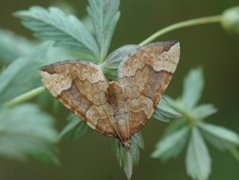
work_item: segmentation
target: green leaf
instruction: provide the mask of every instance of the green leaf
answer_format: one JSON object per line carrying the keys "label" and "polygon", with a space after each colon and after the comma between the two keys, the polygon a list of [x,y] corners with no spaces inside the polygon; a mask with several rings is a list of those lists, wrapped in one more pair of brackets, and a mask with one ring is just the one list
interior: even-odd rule
{"label": "green leaf", "polygon": [[88,31],[92,34],[94,34],[94,26],[92,22],[90,17],[89,16],[85,16],[82,18],[82,22]]}
{"label": "green leaf", "polygon": [[111,41],[113,33],[120,16],[119,8],[120,2],[120,0],[89,0],[89,6],[87,9],[92,22],[93,22],[96,39],[100,49],[100,55],[102,61],[106,56],[111,42]]}
{"label": "green leaf", "polygon": [[198,120],[202,120],[211,115],[215,114],[217,111],[217,109],[213,106],[215,105],[209,104],[204,104],[200,105],[194,108],[191,113],[194,118]]}
{"label": "green leaf", "polygon": [[51,6],[56,7],[60,9],[67,14],[75,14],[73,15],[77,14],[77,8],[79,7],[73,6],[74,5],[67,1],[66,1],[51,1]]}
{"label": "green leaf", "polygon": [[126,150],[124,150],[123,164],[123,168],[127,178],[130,179],[131,179],[133,172],[133,168],[134,164],[133,160],[134,161],[130,152]]}
{"label": "green leaf", "polygon": [[35,44],[29,40],[23,37],[19,36],[8,30],[6,30],[0,29],[0,60],[4,62],[5,63],[9,63],[18,58],[21,56],[25,55],[30,52],[31,52]]}
{"label": "green leaf", "polygon": [[142,132],[137,132],[139,133],[135,133],[132,137],[131,142],[132,144],[136,144],[138,146],[143,149],[144,147],[144,142],[143,137],[141,133]]}
{"label": "green leaf", "polygon": [[166,130],[164,134],[164,137],[169,135],[182,128],[186,126],[187,124],[188,126],[188,124],[187,120],[183,119],[181,119],[174,121],[170,122],[170,123]]}
{"label": "green leaf", "polygon": [[70,60],[86,60],[91,62],[96,63],[96,58],[93,57],[88,54],[87,54],[83,52],[78,52],[71,50],[53,46],[48,50],[47,57],[46,59],[43,59],[49,63],[53,63],[61,61]]}
{"label": "green leaf", "polygon": [[122,154],[122,162],[124,171],[128,179],[131,179],[133,172],[133,168],[138,165],[140,157],[140,153],[139,146],[133,141],[131,141],[130,149],[128,150],[121,146],[121,148],[124,148],[120,151],[122,152],[121,156]]}
{"label": "green leaf", "polygon": [[131,178],[133,172],[133,168],[138,165],[140,157],[140,147],[141,149],[144,145],[143,144],[143,139],[140,133],[136,133],[132,138],[130,144],[130,148],[128,149],[125,148],[119,140],[115,139],[112,140],[112,149],[116,157],[119,162],[120,166],[124,168],[123,169],[128,179],[132,179]]}
{"label": "green leaf", "polygon": [[198,102],[202,94],[202,91],[204,86],[203,73],[201,68],[195,68],[197,69],[192,69],[187,76],[184,81],[183,94],[182,98],[184,105],[187,110],[191,110]]}
{"label": "green leaf", "polygon": [[59,139],[61,139],[65,137],[72,138],[72,139],[76,139],[82,136],[89,130],[88,125],[83,122],[80,118],[73,114],[70,114],[68,117],[68,123],[65,127],[61,132],[59,135]]}
{"label": "green leaf", "polygon": [[233,149],[230,149],[230,152],[237,161],[239,161],[239,150],[235,148],[231,148]]}
{"label": "green leaf", "polygon": [[181,112],[185,112],[185,108],[181,98],[177,99],[174,99],[168,96],[163,96],[163,97],[169,105],[170,106],[177,112],[179,113]]}
{"label": "green leaf", "polygon": [[0,78],[0,104],[2,104],[7,101],[21,94],[37,87],[41,85],[38,69],[41,66],[46,63],[46,54],[48,50],[51,46],[53,44],[49,43],[44,43],[33,49],[31,53],[18,59],[13,62],[1,73]]}
{"label": "green leaf", "polygon": [[187,174],[193,178],[193,179],[204,180],[208,179],[209,175],[211,171],[211,159],[207,148],[201,135],[199,130],[197,128],[193,128],[192,130],[192,134],[188,148],[186,156],[186,164]]}
{"label": "green leaf", "polygon": [[137,45],[125,45],[113,51],[106,59],[103,63],[103,67],[104,73],[108,79],[112,80],[116,80],[118,75],[118,68],[120,63],[123,59],[128,57],[130,53],[131,53],[136,50],[139,46]]}
{"label": "green leaf", "polygon": [[96,42],[91,34],[87,30],[82,23],[82,22],[72,15],[68,16],[63,12],[60,9],[52,7],[47,10],[41,7],[33,7],[26,11],[20,11],[14,14],[21,19],[24,26],[30,29],[40,38],[44,40],[50,40],[54,41],[54,45],[58,47],[68,48],[71,49],[87,53],[95,57],[99,57],[99,50]]}
{"label": "green leaf", "polygon": [[9,109],[1,109],[0,114],[0,155],[3,156],[23,160],[29,155],[34,156],[38,156],[40,155],[46,159],[54,159],[53,145],[57,142],[57,133],[53,127],[53,119],[48,115],[40,111],[36,106],[28,104],[25,104]]}
{"label": "green leaf", "polygon": [[114,138],[113,138],[111,142],[112,142],[112,151],[116,157],[119,163],[120,167],[124,166],[123,165],[123,161],[122,158],[124,154],[123,151],[124,153],[124,148],[123,148],[121,143],[120,143],[118,139]]}
{"label": "green leaf", "polygon": [[132,179],[131,178],[133,171],[133,169],[134,165],[138,163],[139,159],[139,150],[137,144],[132,144],[132,142],[129,150],[125,149],[125,147],[123,147],[122,143],[118,140],[114,138],[112,141],[112,149],[119,163],[120,167],[122,167],[128,179]]}
{"label": "green leaf", "polygon": [[234,132],[230,130],[223,127],[218,126],[206,123],[200,123],[199,126],[203,133],[203,134],[208,141],[217,148],[221,150],[223,150],[227,149],[228,150],[237,147],[239,147],[239,135]]}
{"label": "green leaf", "polygon": [[[119,150],[118,152],[119,149],[118,146],[119,146],[119,142],[118,139],[114,138],[112,138],[111,141],[111,149],[113,154],[116,155],[117,160],[119,160],[120,160]],[[119,161],[120,166],[121,168],[121,162]]]}
{"label": "green leaf", "polygon": [[134,167],[138,166],[140,158],[140,149],[137,143],[133,141],[131,141],[130,152],[131,156],[133,160],[133,167]]}
{"label": "green leaf", "polygon": [[182,150],[185,146],[189,136],[190,129],[187,125],[179,130],[176,131],[166,136],[161,140],[159,142],[156,146],[156,150],[152,153],[152,157],[155,158],[161,158],[162,160],[166,160],[170,158],[176,157]]}
{"label": "green leaf", "polygon": [[166,100],[165,98],[161,98],[161,99],[153,116],[154,119],[160,120],[165,122],[169,122],[169,121],[174,119],[178,119],[182,117],[182,115],[173,109]]}

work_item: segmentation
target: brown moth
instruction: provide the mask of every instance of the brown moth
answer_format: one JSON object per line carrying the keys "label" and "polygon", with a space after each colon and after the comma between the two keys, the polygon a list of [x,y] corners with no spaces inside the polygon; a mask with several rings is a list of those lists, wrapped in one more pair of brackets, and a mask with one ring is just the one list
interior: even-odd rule
{"label": "brown moth", "polygon": [[165,42],[158,42],[139,47],[122,60],[118,69],[118,81],[107,81],[100,66],[95,64],[81,61],[65,61],[49,65],[41,68],[41,74],[43,83],[53,96],[59,99],[62,104],[73,112],[89,125],[93,129],[105,135],[118,138],[126,148],[129,148],[131,136],[143,127],[153,114],[161,97],[169,83],[174,73],[179,60],[180,52],[180,47],[179,42],[171,41]]}

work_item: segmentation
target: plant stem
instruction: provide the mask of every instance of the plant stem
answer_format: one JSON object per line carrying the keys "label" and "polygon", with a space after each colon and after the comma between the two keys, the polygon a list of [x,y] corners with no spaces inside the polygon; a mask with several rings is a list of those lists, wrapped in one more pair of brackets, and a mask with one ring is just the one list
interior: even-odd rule
{"label": "plant stem", "polygon": [[21,95],[16,97],[5,104],[5,107],[11,107],[21,103],[34,97],[44,92],[45,91],[45,87],[41,86],[42,87],[39,87],[30,91],[27,92]]}
{"label": "plant stem", "polygon": [[189,123],[190,124],[192,125],[190,126],[194,126],[194,120],[190,115],[189,113],[183,110],[180,112]]}
{"label": "plant stem", "polygon": [[183,21],[173,24],[162,29],[153,34],[138,45],[143,45],[147,44],[152,41],[161,36],[169,32],[186,27],[194,26],[198,25],[214,23],[219,23],[221,20],[222,16],[220,15],[214,15],[216,16],[211,16],[199,18]]}
{"label": "plant stem", "polygon": [[193,126],[194,125],[194,121],[190,114],[188,112],[182,108],[180,108],[174,105],[175,104],[170,104],[171,107],[182,115],[189,123],[190,124]]}
{"label": "plant stem", "polygon": [[[213,23],[217,23],[221,21],[221,15],[216,15],[214,16],[213,16],[198,18],[184,21],[173,24],[162,29],[153,34],[145,40],[138,45],[144,45],[148,43],[165,34],[174,30],[197,25]],[[32,90],[15,98],[11,100],[4,105],[7,107],[11,107],[25,101],[30,99],[40,94],[45,91],[45,88],[43,87],[39,87],[37,88]],[[100,58],[99,63],[102,63],[102,61]],[[190,118],[187,119],[191,120]]]}

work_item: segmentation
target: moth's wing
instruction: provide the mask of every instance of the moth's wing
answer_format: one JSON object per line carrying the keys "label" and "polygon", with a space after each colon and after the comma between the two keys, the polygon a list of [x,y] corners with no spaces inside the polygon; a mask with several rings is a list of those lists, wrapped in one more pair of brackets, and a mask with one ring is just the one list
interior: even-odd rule
{"label": "moth's wing", "polygon": [[108,136],[114,136],[115,132],[112,126],[112,123],[108,117],[106,111],[110,111],[108,106],[104,106],[106,102],[106,95],[108,84],[105,79],[102,70],[96,65],[89,63],[77,61],[63,61],[63,62],[52,64],[41,68],[41,72],[42,80],[44,85],[50,92],[54,96],[59,99],[62,104],[73,112],[77,115],[83,120],[92,128]]}
{"label": "moth's wing", "polygon": [[129,137],[130,136],[137,131],[139,131],[144,125],[151,117],[154,112],[159,101],[170,81],[178,63],[180,54],[180,47],[178,42],[169,41],[165,42],[153,43],[139,48],[122,61],[119,67],[118,73],[120,84],[128,98],[127,102],[128,104],[128,111],[129,120],[128,124],[130,131]]}

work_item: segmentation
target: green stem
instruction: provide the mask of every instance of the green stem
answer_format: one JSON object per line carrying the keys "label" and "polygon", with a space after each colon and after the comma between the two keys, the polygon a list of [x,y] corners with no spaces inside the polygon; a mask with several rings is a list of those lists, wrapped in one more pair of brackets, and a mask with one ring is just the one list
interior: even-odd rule
{"label": "green stem", "polygon": [[194,26],[198,25],[214,23],[219,23],[221,20],[222,16],[220,15],[214,15],[216,16],[211,16],[199,18],[183,21],[173,24],[162,29],[153,34],[138,45],[143,45],[147,44],[152,41],[161,36],[169,32],[186,27]]}
{"label": "green stem", "polygon": [[39,87],[19,96],[18,96],[15,98],[11,100],[5,104],[5,107],[11,107],[21,103],[34,97],[44,92],[45,91],[45,87],[41,86],[42,87]]}
{"label": "green stem", "polygon": [[239,153],[238,149],[234,148],[228,150],[230,151],[230,152],[237,161],[239,161]]}
{"label": "green stem", "polygon": [[[138,45],[144,45],[167,33],[177,29],[198,25],[205,24],[213,23],[217,23],[221,21],[221,15],[215,15],[217,16],[212,16],[199,18],[188,20],[176,23],[162,29],[155,33],[145,40]],[[39,87],[37,88],[32,90],[15,98],[11,100],[5,104],[6,107],[10,107],[21,103],[34,97],[40,94],[45,91],[45,88],[43,87]],[[102,61],[100,58],[99,63],[102,63]],[[191,118],[187,118],[190,120],[191,120]],[[184,115],[186,115],[185,113]]]}
{"label": "green stem", "polygon": [[194,121],[192,117],[191,117],[189,113],[183,110],[180,112],[189,123],[193,126],[194,126]]}
{"label": "green stem", "polygon": [[182,108],[180,108],[172,104],[170,104],[170,106],[182,115],[193,127],[194,123],[193,117],[191,117],[191,116],[187,111]]}

